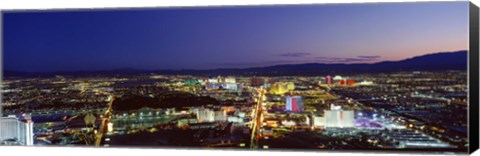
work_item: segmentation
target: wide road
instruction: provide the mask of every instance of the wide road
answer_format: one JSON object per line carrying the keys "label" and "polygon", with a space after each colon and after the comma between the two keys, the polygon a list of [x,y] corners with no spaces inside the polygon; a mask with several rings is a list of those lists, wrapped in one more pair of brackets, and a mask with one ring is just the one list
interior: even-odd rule
{"label": "wide road", "polygon": [[263,108],[262,106],[265,94],[265,90],[261,88],[255,90],[258,92],[258,96],[257,103],[255,107],[254,118],[252,121],[253,126],[252,127],[251,139],[250,148],[252,149],[257,148],[258,144],[258,139],[261,137],[260,128],[261,127],[263,122],[262,120]]}
{"label": "wide road", "polygon": [[111,118],[112,106],[115,99],[116,98],[112,95],[110,95],[109,98],[110,102],[108,104],[108,109],[105,111],[104,116],[102,119],[102,122],[99,128],[99,129],[95,135],[96,135],[95,146],[98,147],[99,147],[102,141],[103,137],[107,131],[108,130],[107,125],[108,127],[108,122],[109,122]]}

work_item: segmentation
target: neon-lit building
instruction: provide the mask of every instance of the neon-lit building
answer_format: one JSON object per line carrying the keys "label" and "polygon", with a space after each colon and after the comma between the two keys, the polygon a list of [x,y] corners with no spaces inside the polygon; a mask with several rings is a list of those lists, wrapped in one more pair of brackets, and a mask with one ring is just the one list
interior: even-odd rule
{"label": "neon-lit building", "polygon": [[218,75],[220,76],[217,76],[217,83],[223,83],[224,82],[224,78],[223,80],[222,76]]}
{"label": "neon-lit building", "polygon": [[334,78],[333,76],[333,80],[338,81],[344,79],[342,76],[338,75],[337,74]]}
{"label": "neon-lit building", "polygon": [[355,84],[355,80],[349,79],[341,79],[343,80],[339,80],[338,83],[340,85],[354,85]]}
{"label": "neon-lit building", "polygon": [[225,78],[225,83],[236,83],[236,79],[233,77],[229,77]]}
{"label": "neon-lit building", "polygon": [[227,119],[227,115],[226,110],[222,109],[223,110],[214,111],[214,121],[227,121],[228,117]]}
{"label": "neon-lit building", "polygon": [[219,83],[218,79],[210,78],[209,80],[208,78],[208,83]]}
{"label": "neon-lit building", "polygon": [[29,117],[24,119],[20,119],[13,115],[13,116],[4,117],[0,117],[0,141],[3,141],[11,139],[15,139],[19,144],[24,145],[33,145],[34,138],[33,137],[33,123],[31,119]]}
{"label": "neon-lit building", "polygon": [[186,85],[197,85],[201,83],[197,80],[195,79],[187,79],[189,80],[185,80],[183,83]]}
{"label": "neon-lit building", "polygon": [[333,110],[341,110],[342,107],[340,106],[338,106],[332,103],[331,105],[330,103],[330,109]]}
{"label": "neon-lit building", "polygon": [[320,127],[324,127],[325,123],[325,118],[320,116],[313,116],[313,125],[315,128]]}
{"label": "neon-lit building", "polygon": [[205,85],[206,89],[219,89],[220,87],[221,86],[217,83],[208,83]]}
{"label": "neon-lit building", "polygon": [[112,132],[113,130],[113,123],[109,122],[107,125],[107,130],[108,132]]}
{"label": "neon-lit building", "polygon": [[220,76],[218,82],[222,82],[221,83],[222,88],[229,90],[238,90],[238,84],[236,83],[236,79],[233,77],[227,77],[222,80]]}
{"label": "neon-lit building", "polygon": [[347,85],[355,85],[356,81],[355,83],[355,80],[350,79],[348,80],[347,81]]}
{"label": "neon-lit building", "polygon": [[365,80],[361,82],[357,85],[365,85],[366,86],[373,85],[373,82],[371,81],[365,81]]}
{"label": "neon-lit building", "polygon": [[209,78],[205,84],[206,89],[219,89],[221,85],[219,82],[219,79],[211,78],[210,79]]}
{"label": "neon-lit building", "polygon": [[238,90],[238,84],[237,83],[233,83],[225,82],[226,83],[222,83],[222,87],[225,89],[230,90]]}
{"label": "neon-lit building", "polygon": [[347,80],[343,79],[341,80],[339,80],[339,85],[346,85],[347,84]]}
{"label": "neon-lit building", "polygon": [[228,118],[227,116],[227,120],[228,122],[237,123],[244,123],[244,119],[240,117],[233,116],[229,116]]}
{"label": "neon-lit building", "polygon": [[325,127],[328,128],[348,128],[355,127],[354,112],[355,111],[349,110],[325,110]]}
{"label": "neon-lit building", "polygon": [[286,110],[289,111],[295,112],[299,112],[303,111],[303,107],[302,100],[301,96],[286,96]]}
{"label": "neon-lit building", "polygon": [[196,115],[198,123],[199,122],[213,122],[215,119],[215,115],[214,111],[211,110],[207,108],[197,108],[199,109],[194,109],[193,111]]}
{"label": "neon-lit building", "polygon": [[271,88],[272,84],[270,83],[265,83],[261,86],[264,88]]}
{"label": "neon-lit building", "polygon": [[279,95],[284,94],[289,91],[291,91],[295,89],[295,86],[293,82],[277,82],[273,84],[270,88],[269,93],[272,94],[277,94]]}
{"label": "neon-lit building", "polygon": [[238,91],[242,91],[244,89],[244,85],[240,83],[237,83],[237,89]]}
{"label": "neon-lit building", "polygon": [[333,84],[333,77],[329,75],[327,76],[326,76],[325,80],[326,78],[326,84],[329,85]]}

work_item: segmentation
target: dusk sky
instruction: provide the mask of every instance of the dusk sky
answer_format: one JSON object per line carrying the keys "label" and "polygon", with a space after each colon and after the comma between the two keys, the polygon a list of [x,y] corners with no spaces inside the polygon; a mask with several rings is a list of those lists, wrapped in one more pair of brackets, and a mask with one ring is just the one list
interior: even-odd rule
{"label": "dusk sky", "polygon": [[16,12],[3,13],[3,59],[4,70],[11,70],[31,72],[69,71],[84,70],[103,70],[123,68],[148,69],[200,69],[256,67],[283,64],[312,63],[370,63],[388,60],[399,60],[430,53],[463,50],[468,49],[468,2],[437,2],[433,3],[334,4],[290,6],[267,6],[172,8],[64,11]]}

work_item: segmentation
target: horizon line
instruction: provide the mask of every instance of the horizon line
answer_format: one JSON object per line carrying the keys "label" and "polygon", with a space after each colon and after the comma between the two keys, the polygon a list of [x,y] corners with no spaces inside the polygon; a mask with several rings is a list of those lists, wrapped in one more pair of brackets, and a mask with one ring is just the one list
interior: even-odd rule
{"label": "horizon line", "polygon": [[165,71],[179,71],[186,70],[197,71],[220,70],[237,70],[255,68],[262,68],[278,66],[289,65],[300,65],[313,64],[336,65],[369,65],[387,62],[398,62],[419,57],[430,55],[446,53],[453,53],[468,52],[468,49],[464,49],[462,50],[448,51],[444,51],[428,53],[421,55],[414,56],[398,60],[385,60],[376,62],[368,63],[322,63],[318,62],[304,63],[294,63],[276,64],[263,66],[247,67],[233,68],[235,67],[229,68],[220,68],[198,69],[141,69],[130,67],[124,67],[109,69],[87,70],[79,70],[47,71],[34,72],[28,71],[15,70],[7,69],[2,69],[2,72],[8,71],[12,72],[16,72],[34,74],[45,74],[73,72],[101,72],[105,71],[126,70],[132,70],[148,72]]}

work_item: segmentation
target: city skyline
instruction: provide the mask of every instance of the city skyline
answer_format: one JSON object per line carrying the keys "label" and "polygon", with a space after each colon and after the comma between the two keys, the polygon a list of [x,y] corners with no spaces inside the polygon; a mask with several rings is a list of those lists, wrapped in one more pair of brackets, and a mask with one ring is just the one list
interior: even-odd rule
{"label": "city skyline", "polygon": [[19,12],[4,12],[4,30],[5,34],[4,51],[4,69],[27,72],[88,71],[128,68],[151,70],[174,69],[194,69],[243,68],[290,64],[317,63],[372,63],[386,61],[395,61],[437,52],[448,52],[468,49],[468,15],[466,2],[443,2],[439,3],[393,3],[333,5],[291,6],[270,6],[183,8],[162,8],[148,9],[85,11]]}
{"label": "city skyline", "polygon": [[[51,73],[64,74],[73,74],[76,72],[129,72],[140,72],[138,73],[147,72],[175,72],[186,71],[187,73],[182,74],[186,74],[189,72],[212,71],[235,70],[250,70],[272,68],[280,67],[285,66],[302,66],[307,65],[309,66],[314,65],[321,66],[326,65],[324,66],[334,65],[332,66],[341,65],[345,65],[353,67],[351,70],[355,70],[355,67],[357,67],[368,65],[372,67],[379,67],[384,66],[381,64],[390,63],[398,63],[415,60],[422,59],[435,59],[431,61],[445,61],[449,57],[455,57],[455,61],[460,64],[448,67],[451,70],[459,70],[465,67],[459,66],[462,62],[466,64],[467,62],[459,59],[463,59],[463,57],[467,57],[468,50],[458,50],[460,51],[447,52],[443,52],[431,53],[419,56],[416,56],[396,61],[384,61],[369,63],[327,63],[309,62],[294,64],[284,63],[286,64],[280,64],[265,66],[261,66],[238,68],[223,68],[201,69],[150,69],[152,70],[131,68],[128,67],[111,69],[99,70],[88,70],[66,71],[38,72],[29,72],[4,69],[8,76],[12,76],[18,74],[47,74]],[[368,56],[359,56],[358,59],[372,59]],[[418,70],[427,70],[419,66]],[[394,68],[390,68],[390,70],[395,70]],[[445,65],[440,63],[439,65]],[[12,73],[14,75],[8,75]],[[413,70],[411,69],[405,69],[408,70]]]}
{"label": "city skyline", "polygon": [[426,3],[392,3],[268,6],[161,8],[133,9],[6,12],[2,17],[4,24],[2,98],[0,145],[91,147],[105,147],[200,148],[209,149],[331,151],[351,150],[362,151],[465,153],[472,148],[469,117],[472,100],[472,63],[468,56],[474,56],[475,49],[469,49],[469,2],[431,2]]}

